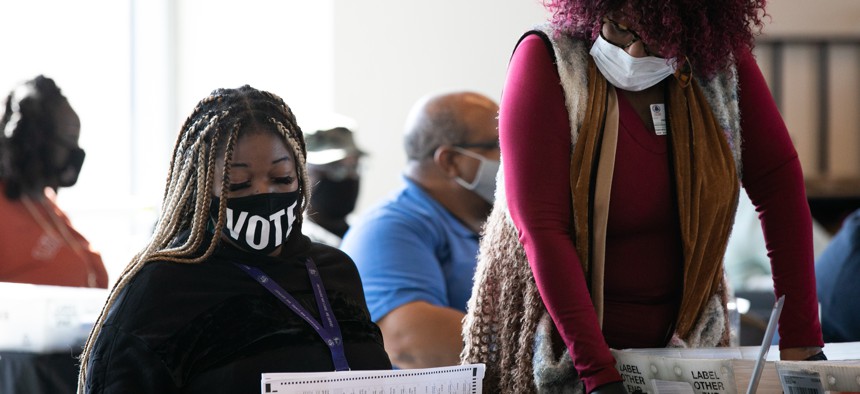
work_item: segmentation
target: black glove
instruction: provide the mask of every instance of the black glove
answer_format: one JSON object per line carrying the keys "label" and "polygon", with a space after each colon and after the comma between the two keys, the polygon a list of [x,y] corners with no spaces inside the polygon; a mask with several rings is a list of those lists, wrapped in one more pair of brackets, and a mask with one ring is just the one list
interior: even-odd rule
{"label": "black glove", "polygon": [[827,359],[823,351],[822,351],[818,353],[805,359],[807,361],[822,361],[827,360]]}
{"label": "black glove", "polygon": [[612,382],[614,383],[609,383],[598,387],[589,393],[591,394],[628,394],[628,392],[624,386],[622,382]]}

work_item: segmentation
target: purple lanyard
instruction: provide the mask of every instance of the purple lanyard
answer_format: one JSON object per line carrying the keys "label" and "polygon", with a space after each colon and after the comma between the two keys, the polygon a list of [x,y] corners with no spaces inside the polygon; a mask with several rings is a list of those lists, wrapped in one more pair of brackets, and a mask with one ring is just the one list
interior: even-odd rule
{"label": "purple lanyard", "polygon": [[233,263],[263,286],[294,312],[312,326],[330,349],[336,372],[350,370],[347,362],[340,328],[331,308],[317,268],[311,259],[307,258],[305,262],[316,300],[320,315],[322,319],[322,325],[286,291],[267,275],[257,268],[239,263]]}

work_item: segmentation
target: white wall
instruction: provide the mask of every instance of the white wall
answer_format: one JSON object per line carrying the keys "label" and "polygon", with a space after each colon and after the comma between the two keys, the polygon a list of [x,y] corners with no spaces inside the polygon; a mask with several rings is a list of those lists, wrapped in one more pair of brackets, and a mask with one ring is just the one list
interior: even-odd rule
{"label": "white wall", "polygon": [[333,69],[333,39],[332,0],[301,1],[245,0],[240,2],[229,0],[179,0],[177,10],[176,60],[177,68],[177,104],[181,121],[190,113],[196,103],[218,87],[234,88],[245,84],[280,95],[295,112],[297,116],[320,107],[331,108],[334,94]]}
{"label": "white wall", "polygon": [[5,37],[0,64],[0,91],[4,94],[16,84],[42,72],[56,79],[83,120],[81,145],[88,153],[78,186],[60,191],[60,203],[77,227],[103,255],[112,281],[149,236],[160,203],[168,159],[180,125],[198,101],[216,87],[236,87],[246,83],[281,95],[295,112],[301,125],[309,122],[320,113],[337,112],[354,118],[359,126],[359,143],[371,153],[358,211],[380,199],[399,182],[399,173],[405,162],[401,144],[401,129],[407,110],[415,99],[428,92],[446,89],[472,89],[499,100],[509,54],[520,34],[547,17],[538,0],[498,1],[484,0],[282,0],[248,0],[241,2],[222,0],[32,0],[24,1],[0,1],[0,36]]}
{"label": "white wall", "polygon": [[357,213],[362,212],[382,198],[400,183],[400,173],[405,163],[402,141],[402,129],[407,112],[415,100],[429,92],[452,89],[477,91],[499,101],[508,61],[516,42],[522,33],[547,19],[548,14],[538,0],[334,0],[334,56],[335,110],[356,119],[359,131],[356,142],[371,154],[366,163]]}

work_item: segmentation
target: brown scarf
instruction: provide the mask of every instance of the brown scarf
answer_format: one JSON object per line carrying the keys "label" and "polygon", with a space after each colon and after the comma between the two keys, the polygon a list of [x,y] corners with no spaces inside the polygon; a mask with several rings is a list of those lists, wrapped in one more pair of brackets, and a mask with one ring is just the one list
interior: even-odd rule
{"label": "brown scarf", "polygon": [[[693,81],[683,88],[675,78],[668,78],[668,118],[672,165],[674,173],[684,260],[684,286],[681,304],[675,329],[682,339],[687,339],[710,298],[718,289],[722,280],[722,261],[733,221],[739,193],[739,183],[732,152],[697,82]],[[587,279],[593,269],[594,231],[594,195],[600,147],[603,140],[607,105],[607,82],[589,57],[588,64],[588,106],[571,160],[571,184],[574,219],[575,245]]]}

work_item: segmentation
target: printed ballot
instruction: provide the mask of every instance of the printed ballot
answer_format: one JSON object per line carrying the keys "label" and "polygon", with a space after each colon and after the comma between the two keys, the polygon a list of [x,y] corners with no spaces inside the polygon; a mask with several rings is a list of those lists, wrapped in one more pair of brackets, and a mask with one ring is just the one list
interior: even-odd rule
{"label": "printed ballot", "polygon": [[482,390],[482,383],[485,372],[485,364],[471,364],[436,368],[395,370],[352,371],[303,373],[266,373],[262,375],[261,386],[261,393],[296,394],[417,394],[421,393],[448,394],[480,394]]}

